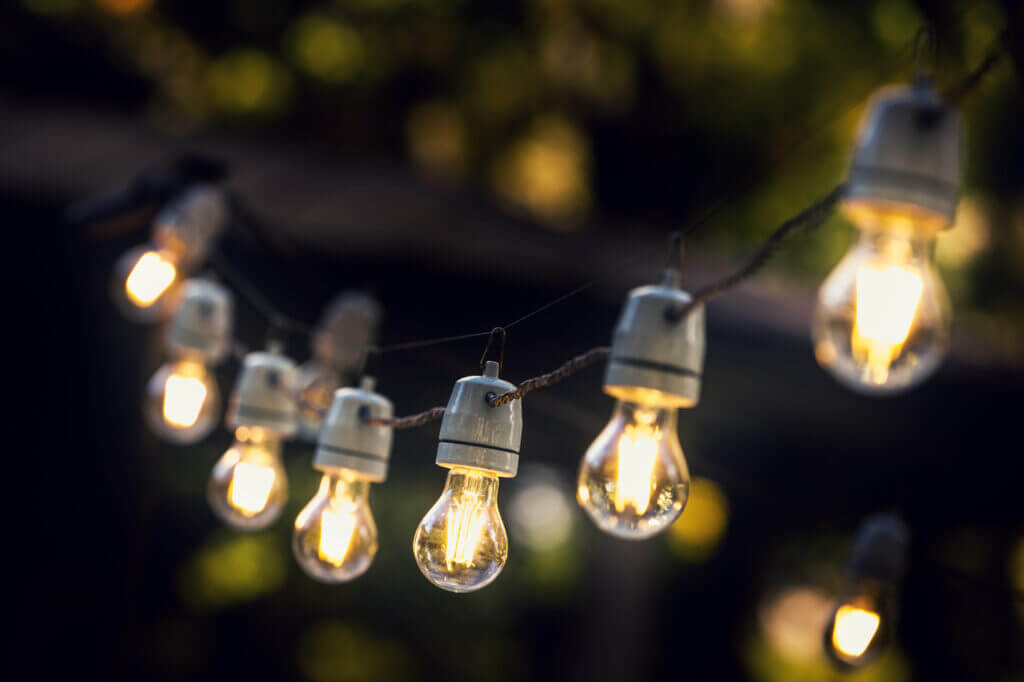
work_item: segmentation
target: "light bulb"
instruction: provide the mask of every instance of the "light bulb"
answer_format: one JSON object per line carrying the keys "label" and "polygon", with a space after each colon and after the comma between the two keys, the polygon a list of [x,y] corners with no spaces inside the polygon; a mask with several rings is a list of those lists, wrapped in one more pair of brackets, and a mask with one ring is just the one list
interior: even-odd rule
{"label": "light bulb", "polygon": [[819,293],[813,326],[815,353],[819,363],[846,385],[865,393],[885,393],[912,387],[927,378],[939,365],[947,350],[951,318],[949,301],[933,261],[935,231],[923,229],[895,216],[860,213],[861,234],[857,243],[824,282]]}
{"label": "light bulb", "polygon": [[115,265],[111,291],[115,301],[121,310],[129,317],[142,321],[147,321],[159,319],[169,314],[174,307],[174,286],[180,275],[177,256],[169,250],[145,246],[141,246],[126,252]]}
{"label": "light bulb", "polygon": [[837,604],[825,630],[825,649],[831,659],[843,668],[857,668],[874,661],[889,643],[891,614],[884,588],[874,581],[860,581],[853,590],[847,591]]}
{"label": "light bulb", "polygon": [[368,503],[369,482],[342,472],[327,472],[323,477],[318,491],[296,518],[293,536],[293,551],[298,562],[310,576],[328,582],[344,582],[360,576],[370,567],[378,548],[378,531]]}
{"label": "light bulb", "polygon": [[619,399],[610,421],[588,449],[581,463],[578,478],[577,497],[580,504],[602,530],[626,539],[641,539],[649,537],[668,528],[681,512],[688,498],[690,477],[676,431],[676,409],[672,407],[651,407]]}
{"label": "light bulb", "polygon": [[150,427],[160,436],[176,443],[187,444],[194,443],[206,437],[216,426],[220,403],[219,391],[215,377],[200,360],[186,358],[162,365],[150,380],[147,388],[146,415]]}
{"label": "light bulb", "polygon": [[235,441],[214,466],[207,488],[208,499],[215,513],[228,524],[241,529],[259,529],[268,526],[279,516],[287,499],[287,479],[281,460],[281,436],[274,431],[263,427],[242,425],[237,428]]}
{"label": "light bulb", "polygon": [[416,562],[427,579],[436,586],[449,591],[462,593],[477,590],[491,583],[502,571],[508,555],[508,537],[497,506],[498,477],[495,473],[467,467],[455,466],[450,469],[440,498],[422,519],[415,533],[413,547]]}

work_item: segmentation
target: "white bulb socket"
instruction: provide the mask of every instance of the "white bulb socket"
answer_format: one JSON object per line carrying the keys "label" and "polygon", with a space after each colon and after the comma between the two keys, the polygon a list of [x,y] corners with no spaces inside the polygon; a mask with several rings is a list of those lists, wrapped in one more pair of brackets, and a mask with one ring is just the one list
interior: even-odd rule
{"label": "white bulb socket", "polygon": [[241,426],[259,427],[276,432],[283,437],[293,436],[297,429],[297,406],[296,402],[298,379],[297,366],[288,358],[273,352],[254,352],[246,355],[241,372],[230,401],[226,420],[229,427],[234,428]]}
{"label": "white bulb socket", "polygon": [[675,320],[670,312],[692,301],[690,294],[679,289],[679,272],[669,269],[662,284],[636,288],[630,292],[614,331],[610,358],[605,374],[604,391],[617,399],[658,407],[694,407],[699,400],[705,348],[705,323],[703,306],[696,308],[680,320]]}
{"label": "white bulb socket", "polygon": [[457,381],[445,410],[440,430],[436,462],[441,467],[467,467],[489,472],[501,477],[513,477],[517,474],[522,434],[522,415],[521,400],[514,400],[500,406],[492,407],[488,399],[515,390],[517,386],[499,378],[499,363],[487,361],[482,375],[463,377]]}
{"label": "white bulb socket", "polygon": [[920,79],[911,86],[890,86],[879,91],[873,98],[859,132],[852,165],[847,179],[844,203],[847,208],[863,205],[871,209],[896,210],[935,219],[947,228],[952,224],[960,194],[963,157],[963,128],[960,113],[945,104],[927,79]]}
{"label": "white bulb socket", "polygon": [[184,283],[181,302],[168,328],[167,345],[169,352],[176,357],[191,357],[200,359],[209,364],[215,364],[225,357],[231,346],[232,306],[231,294],[226,288],[215,282],[201,279],[190,279]]}
{"label": "white bulb socket", "polygon": [[364,377],[358,388],[346,387],[336,391],[330,408],[320,431],[313,463],[314,468],[325,472],[346,471],[358,474],[360,478],[374,482],[381,482],[386,480],[392,440],[392,427],[368,424],[363,416],[387,419],[393,416],[393,404],[385,397],[373,391],[375,383],[373,377]]}

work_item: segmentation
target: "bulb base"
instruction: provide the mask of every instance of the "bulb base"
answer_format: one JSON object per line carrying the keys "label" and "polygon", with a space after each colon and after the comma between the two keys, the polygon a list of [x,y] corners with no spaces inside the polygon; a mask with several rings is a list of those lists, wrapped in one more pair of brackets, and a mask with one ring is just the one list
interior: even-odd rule
{"label": "bulb base", "polygon": [[604,391],[618,399],[658,407],[694,407],[699,400],[705,345],[704,307],[699,307],[677,323],[668,318],[665,312],[691,302],[692,296],[677,287],[678,275],[671,271],[662,285],[641,287],[631,291],[616,326],[612,344],[611,357],[605,374]]}
{"label": "bulb base", "polygon": [[256,352],[246,355],[241,373],[230,401],[226,420],[229,427],[255,426],[274,431],[283,437],[291,437],[297,430],[297,410],[296,399],[298,379],[296,365],[289,359],[276,353]]}
{"label": "bulb base", "polygon": [[871,211],[881,213],[909,213],[940,224],[940,229],[952,225],[961,189],[962,159],[962,123],[959,113],[946,105],[927,80],[922,79],[911,86],[891,86],[883,89],[874,96],[860,131],[852,165],[848,176],[844,204],[847,209]]}
{"label": "bulb base", "polygon": [[504,477],[513,477],[517,474],[522,433],[521,399],[493,408],[488,402],[488,396],[502,394],[516,389],[515,385],[498,378],[499,363],[490,361],[485,364],[483,375],[463,377],[457,381],[445,411],[440,431],[436,462],[441,467],[468,467],[485,471]]}
{"label": "bulb base", "polygon": [[393,404],[380,394],[373,392],[373,378],[365,377],[359,389],[348,387],[337,390],[319,435],[313,462],[313,467],[324,472],[342,470],[352,471],[373,482],[381,482],[386,480],[393,432],[390,427],[367,424],[362,415],[387,419],[393,416]]}

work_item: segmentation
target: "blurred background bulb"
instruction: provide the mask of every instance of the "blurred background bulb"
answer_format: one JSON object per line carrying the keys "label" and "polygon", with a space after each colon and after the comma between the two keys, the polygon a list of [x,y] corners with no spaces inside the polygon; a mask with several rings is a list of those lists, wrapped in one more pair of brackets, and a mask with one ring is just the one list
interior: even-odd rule
{"label": "blurred background bulb", "polygon": [[676,408],[655,408],[621,400],[616,405],[612,418],[587,451],[580,466],[577,491],[578,502],[602,530],[626,539],[643,539],[666,529],[680,514],[687,501],[690,478],[676,431]]}
{"label": "blurred background bulb", "polygon": [[360,576],[370,567],[378,548],[378,531],[369,507],[368,496],[370,483],[346,472],[325,472],[317,493],[296,518],[293,536],[293,550],[298,563],[311,577],[328,582],[344,582]]}
{"label": "blurred background bulb", "polygon": [[857,590],[846,593],[837,603],[827,624],[824,643],[826,652],[832,660],[843,668],[857,668],[874,661],[887,647],[890,637],[890,611],[884,597],[884,591],[878,585],[862,583]]}
{"label": "blurred background bulb", "polygon": [[180,277],[177,259],[171,251],[147,246],[141,246],[126,252],[115,265],[111,289],[115,302],[126,316],[142,321],[150,321],[166,317],[174,308],[176,284]]}
{"label": "blurred background bulb", "polygon": [[495,580],[504,567],[508,552],[508,538],[497,504],[498,478],[496,474],[466,467],[455,467],[450,469],[441,497],[427,513],[416,530],[413,542],[414,555],[418,565],[427,579],[440,588],[455,592],[469,592],[483,587]]}
{"label": "blurred background bulb", "polygon": [[840,381],[862,392],[874,393],[894,391],[914,386],[929,376],[940,364],[948,346],[951,317],[948,297],[933,263],[934,232],[917,228],[905,220],[901,224],[892,216],[880,218],[876,215],[861,219],[861,234],[857,243],[824,282],[820,290],[813,325],[816,357],[821,365],[831,371]]}
{"label": "blurred background bulb", "polygon": [[237,427],[235,441],[214,466],[208,485],[208,498],[214,512],[226,523],[239,529],[259,529],[267,526],[278,518],[287,499],[287,479],[281,460],[281,436],[273,431],[259,426],[243,426]]}
{"label": "blurred background bulb", "polygon": [[186,358],[161,366],[148,382],[145,413],[150,427],[161,437],[176,443],[187,444],[198,442],[207,436],[217,424],[220,406],[220,397],[216,379],[201,360]]}

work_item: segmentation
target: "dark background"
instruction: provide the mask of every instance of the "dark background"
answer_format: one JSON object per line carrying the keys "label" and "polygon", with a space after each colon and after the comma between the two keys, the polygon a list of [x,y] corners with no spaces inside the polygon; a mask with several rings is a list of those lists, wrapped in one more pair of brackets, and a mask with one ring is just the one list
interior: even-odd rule
{"label": "dark background", "polygon": [[[33,389],[10,427],[14,464],[11,560],[31,576],[8,587],[29,606],[17,625],[15,660],[37,677],[149,679],[470,680],[565,679],[831,680],[839,677],[814,656],[795,656],[785,637],[810,639],[800,609],[780,627],[772,605],[795,588],[823,598],[840,588],[840,565],[857,524],[873,511],[898,511],[912,527],[912,553],[893,654],[855,680],[1024,680],[1024,612],[1011,590],[1024,590],[1019,443],[1024,347],[1020,293],[1024,279],[1024,121],[1018,65],[1006,57],[964,105],[970,145],[963,213],[939,260],[956,306],[953,353],[937,376],[908,395],[876,400],[848,393],[814,364],[807,329],[815,288],[849,243],[851,228],[838,219],[787,249],[763,276],[708,309],[708,352],[701,404],[681,414],[679,434],[693,476],[717,481],[728,501],[728,525],[714,546],[696,552],[678,532],[638,544],[599,534],[571,499],[577,461],[612,412],[596,367],[526,399],[522,475],[501,485],[501,508],[510,532],[510,563],[492,587],[464,597],[439,591],[422,578],[409,551],[414,525],[439,494],[445,473],[433,464],[437,425],[396,433],[390,478],[370,494],[382,546],[371,571],[352,584],[325,587],[305,576],[290,557],[291,521],[317,487],[308,444],[286,446],[291,498],[283,517],[269,530],[246,536],[219,526],[203,499],[206,476],[231,437],[224,428],[196,447],[161,445],[140,419],[142,388],[162,359],[159,330],[121,319],[106,293],[116,256],[146,239],[154,204],[114,221],[69,228],[63,218],[69,203],[119,186],[186,151],[207,153],[229,164],[231,185],[263,226],[234,221],[220,248],[277,306],[310,324],[339,290],[368,289],[383,303],[383,343],[479,331],[511,321],[596,277],[595,286],[510,329],[504,375],[519,382],[608,339],[625,292],[658,276],[666,233],[723,198],[726,206],[689,245],[687,284],[694,287],[735,266],[773,226],[841,179],[858,114],[869,92],[912,71],[914,34],[925,20],[936,28],[933,63],[939,85],[948,85],[977,63],[1001,29],[1023,21],[1013,3],[618,2],[614,0],[499,4],[403,0],[296,4],[25,0],[0,10],[0,200],[7,228],[14,318],[9,326],[18,385]],[[482,338],[384,356],[378,385],[403,415],[445,402],[454,379],[476,371]],[[569,539],[548,550],[532,549],[517,528],[509,503],[531,485],[550,478],[568,496]],[[236,336],[253,348],[265,342],[267,321],[240,298]],[[287,350],[301,361],[308,357],[308,340],[294,334]],[[238,367],[229,361],[217,371],[226,393]]]}

